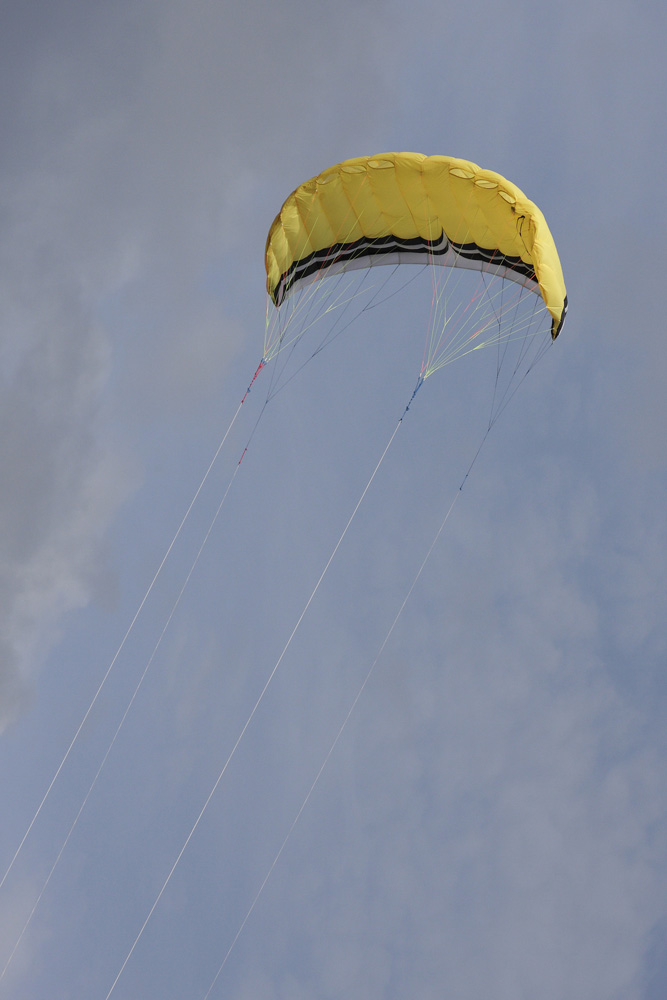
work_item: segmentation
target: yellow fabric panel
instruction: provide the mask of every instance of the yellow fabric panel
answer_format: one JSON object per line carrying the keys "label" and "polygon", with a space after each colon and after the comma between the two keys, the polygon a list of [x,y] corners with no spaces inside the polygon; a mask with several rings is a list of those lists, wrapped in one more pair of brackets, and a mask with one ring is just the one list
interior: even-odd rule
{"label": "yellow fabric panel", "polygon": [[[498,174],[461,159],[412,153],[389,153],[343,161],[298,187],[287,199],[269,231],[266,247],[267,290],[278,305],[283,293],[289,293],[290,283],[308,275],[308,281],[324,275],[328,266],[354,259],[355,243],[362,258],[389,252],[387,248],[365,242],[393,237],[400,241],[439,240],[443,233],[451,243],[473,245],[465,264],[492,271],[498,260],[507,270],[507,277],[538,289],[553,319],[552,333],[556,336],[566,312],[566,290],[556,247],[541,211],[516,186]],[[524,266],[511,264],[514,258]]]}

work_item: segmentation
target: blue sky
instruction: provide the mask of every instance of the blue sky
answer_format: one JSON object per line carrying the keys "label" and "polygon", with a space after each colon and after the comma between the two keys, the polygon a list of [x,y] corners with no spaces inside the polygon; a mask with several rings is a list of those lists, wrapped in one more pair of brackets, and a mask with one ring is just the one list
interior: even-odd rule
{"label": "blue sky", "polygon": [[[666,154],[662,119],[664,11],[659,3],[557,4],[358,3],[150,1],[101,5],[64,0],[10,4],[0,62],[3,149],[0,154],[1,452],[0,513],[0,875],[6,871],[116,652],[261,358],[265,319],[263,245],[272,219],[294,186],[343,158],[400,149],[465,157],[509,177],[543,208],[560,252],[571,304],[562,336],[526,380],[494,428],[393,634],[246,924],[241,926],[288,833],[485,432],[491,381],[485,352],[427,379],[142,935],[136,939],[414,387],[424,337],[408,307],[339,338],[267,405],[178,608],[170,614],[266,398],[269,373],[263,371],[0,892],[0,966],[17,947],[0,983],[7,998],[203,997],[238,933],[211,998],[516,997],[657,1000],[667,993],[665,878],[665,440],[667,355],[658,293],[664,279],[665,202],[655,194]],[[44,885],[148,661],[147,675],[48,884]]]}

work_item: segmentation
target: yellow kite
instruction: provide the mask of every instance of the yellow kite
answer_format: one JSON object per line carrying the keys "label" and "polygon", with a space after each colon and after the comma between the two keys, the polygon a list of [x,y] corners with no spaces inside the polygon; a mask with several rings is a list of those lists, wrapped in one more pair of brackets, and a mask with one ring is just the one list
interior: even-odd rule
{"label": "yellow kite", "polygon": [[403,152],[351,159],[338,164],[300,185],[287,199],[271,227],[266,244],[267,291],[277,307],[299,286],[342,271],[384,264],[429,263],[474,269],[509,279],[540,295],[551,317],[551,336],[557,338],[567,312],[567,296],[557,249],[541,210],[516,186],[498,174],[459,158]]}

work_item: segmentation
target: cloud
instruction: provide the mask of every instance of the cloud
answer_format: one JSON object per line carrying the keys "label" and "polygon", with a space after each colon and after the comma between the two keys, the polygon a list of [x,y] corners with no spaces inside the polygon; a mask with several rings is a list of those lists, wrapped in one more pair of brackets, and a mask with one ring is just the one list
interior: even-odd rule
{"label": "cloud", "polygon": [[[56,637],[65,614],[86,604],[102,569],[99,561],[104,533],[128,485],[124,470],[95,430],[101,391],[108,365],[108,347],[60,266],[32,262],[33,289],[21,296],[14,281],[16,266],[3,269],[4,299],[12,304],[12,324],[3,341],[14,373],[6,379],[0,399],[0,460],[4,472],[0,484],[0,513],[2,545],[0,556],[0,621],[4,650],[0,669],[2,726],[11,718],[27,695],[25,684]],[[20,271],[27,287],[29,270],[24,259]]]}
{"label": "cloud", "polygon": [[[52,643],[65,613],[89,602],[101,564],[104,535],[121,499],[131,487],[127,471],[121,474],[104,433],[100,409],[118,404],[141,419],[147,383],[152,385],[155,412],[214,391],[244,335],[238,320],[228,320],[221,290],[211,287],[210,258],[260,245],[269,220],[257,216],[248,233],[243,216],[260,177],[268,174],[267,147],[276,161],[289,161],[295,115],[306,115],[315,124],[328,82],[319,58],[324,36],[332,47],[361,49],[364,30],[351,41],[336,10],[298,21],[305,57],[300,72],[311,81],[305,92],[296,69],[287,67],[281,51],[295,30],[291,19],[256,2],[242,5],[231,23],[226,8],[208,2],[119,5],[113,14],[74,2],[60,6],[57,18],[51,5],[34,3],[14,8],[5,34],[4,91],[12,97],[0,167],[3,183],[0,253],[3,306],[0,424],[3,470],[0,511],[3,526],[1,631],[3,636],[2,719],[5,724],[26,695],[25,681]],[[376,87],[369,64],[359,62],[360,69],[338,81],[334,89],[349,96],[362,79]],[[355,15],[357,25],[371,26],[365,4]],[[109,395],[109,373],[116,374],[116,402]],[[294,17],[310,8],[295,3]],[[323,166],[314,153],[313,170]]]}

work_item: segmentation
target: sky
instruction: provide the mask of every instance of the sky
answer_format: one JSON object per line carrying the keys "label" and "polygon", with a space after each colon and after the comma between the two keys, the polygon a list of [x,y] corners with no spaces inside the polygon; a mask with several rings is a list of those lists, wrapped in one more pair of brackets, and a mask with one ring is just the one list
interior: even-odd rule
{"label": "sky", "polygon": [[[387,998],[661,1000],[667,993],[666,793],[667,711],[666,349],[657,293],[664,281],[666,210],[657,180],[665,169],[665,5],[647,0],[484,3],[268,0],[120,0],[114,3],[13,1],[5,12],[0,55],[0,457],[0,879],[0,996],[16,1000],[115,998]],[[271,220],[296,185],[342,159],[393,149],[466,158],[510,178],[543,209],[559,250],[571,305],[563,331],[503,412],[459,491],[485,430],[492,382],[486,352],[445,368],[424,383],[316,592],[315,587],[415,386],[424,321],[399,301],[377,322],[370,314],[310,361],[267,403],[270,369],[261,372],[200,492],[196,493],[262,356],[266,313],[264,246]],[[381,647],[453,499],[456,505],[385,646]]]}

